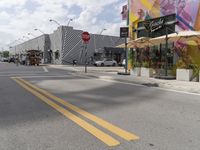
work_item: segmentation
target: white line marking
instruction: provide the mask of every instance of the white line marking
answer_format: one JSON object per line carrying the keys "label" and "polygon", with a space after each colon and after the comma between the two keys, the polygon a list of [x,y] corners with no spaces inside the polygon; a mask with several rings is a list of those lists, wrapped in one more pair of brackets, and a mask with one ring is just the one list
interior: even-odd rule
{"label": "white line marking", "polygon": [[55,76],[57,75],[53,76],[19,76],[22,78],[56,78],[54,77],[60,78],[69,77],[69,75],[59,76]]}
{"label": "white line marking", "polygon": [[49,72],[47,68],[45,67],[43,67],[44,71],[45,72]]}

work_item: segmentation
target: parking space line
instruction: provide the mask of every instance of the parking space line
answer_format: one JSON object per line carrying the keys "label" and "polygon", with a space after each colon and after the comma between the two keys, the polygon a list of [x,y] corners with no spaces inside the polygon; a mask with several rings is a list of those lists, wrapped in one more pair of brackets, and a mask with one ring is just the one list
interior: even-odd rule
{"label": "parking space line", "polygon": [[79,114],[94,122],[100,126],[108,130],[118,136],[124,139],[129,141],[134,140],[138,140],[139,138],[138,136],[134,134],[124,130],[102,119],[82,109],[77,107],[77,106],[70,104],[72,103],[67,102],[64,100],[60,98],[59,98],[45,90],[37,87],[34,85],[20,78],[18,79],[32,88],[43,94],[48,97],[65,106]]}
{"label": "parking space line", "polygon": [[116,146],[120,144],[120,142],[115,139],[94,126],[90,124],[84,120],[75,115],[69,111],[60,106],[40,93],[28,86],[20,80],[17,78],[12,78],[12,79],[25,89],[37,97],[42,101],[44,102],[55,109],[56,110],[69,119],[84,129],[109,146]]}

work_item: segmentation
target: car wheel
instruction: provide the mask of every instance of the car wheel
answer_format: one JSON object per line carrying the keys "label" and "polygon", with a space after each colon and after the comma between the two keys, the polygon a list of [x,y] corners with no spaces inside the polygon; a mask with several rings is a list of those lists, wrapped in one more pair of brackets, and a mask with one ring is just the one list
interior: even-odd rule
{"label": "car wheel", "polygon": [[101,63],[101,66],[104,66],[104,63]]}
{"label": "car wheel", "polygon": [[116,66],[115,62],[114,64],[113,62],[112,66]]}

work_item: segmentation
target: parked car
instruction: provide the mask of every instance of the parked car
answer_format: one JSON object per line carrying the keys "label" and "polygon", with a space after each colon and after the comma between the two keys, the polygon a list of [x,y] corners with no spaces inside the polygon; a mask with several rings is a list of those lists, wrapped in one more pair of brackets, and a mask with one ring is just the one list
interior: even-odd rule
{"label": "parked car", "polygon": [[8,58],[3,57],[2,61],[4,62],[8,62],[9,61]]}
{"label": "parked car", "polygon": [[118,63],[114,60],[110,59],[104,59],[100,61],[95,61],[94,64],[96,66],[116,66],[117,64]]}

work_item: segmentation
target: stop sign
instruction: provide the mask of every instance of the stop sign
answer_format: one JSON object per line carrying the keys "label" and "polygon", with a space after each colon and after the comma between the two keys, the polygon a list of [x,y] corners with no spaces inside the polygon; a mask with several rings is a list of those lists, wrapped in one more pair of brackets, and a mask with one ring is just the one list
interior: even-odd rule
{"label": "stop sign", "polygon": [[83,32],[82,35],[82,40],[85,42],[83,43],[88,43],[90,39],[90,34],[87,32]]}

